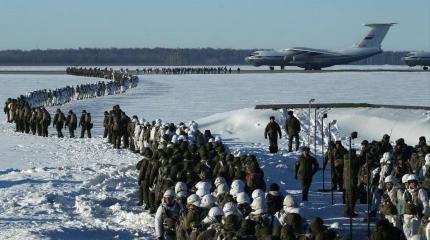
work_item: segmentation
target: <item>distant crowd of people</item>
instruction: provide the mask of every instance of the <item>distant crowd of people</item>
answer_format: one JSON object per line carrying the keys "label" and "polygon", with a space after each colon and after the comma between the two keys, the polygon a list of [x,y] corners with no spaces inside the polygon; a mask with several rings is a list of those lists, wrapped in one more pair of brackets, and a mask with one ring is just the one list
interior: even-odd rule
{"label": "distant crowd of people", "polygon": [[128,68],[124,69],[122,68],[119,70],[113,70],[113,68],[109,68],[109,70],[106,66],[104,69],[96,67],[90,68],[92,67],[86,68],[88,67],[67,67],[66,70],[66,74],[71,75],[81,76],[92,77],[103,78],[116,81],[126,80],[130,80],[133,78],[137,78],[137,76],[133,75],[129,72]]}
{"label": "distant crowd of people", "polygon": [[149,67],[141,69],[136,69],[136,74],[223,74],[240,73],[240,68],[234,69],[230,67],[228,69],[225,65],[224,67],[160,67]]}

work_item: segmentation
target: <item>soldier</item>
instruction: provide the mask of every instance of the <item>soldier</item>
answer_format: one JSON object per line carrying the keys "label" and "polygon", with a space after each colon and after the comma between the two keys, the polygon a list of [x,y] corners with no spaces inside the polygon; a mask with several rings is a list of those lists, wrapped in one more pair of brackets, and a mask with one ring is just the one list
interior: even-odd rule
{"label": "soldier", "polygon": [[274,214],[282,209],[284,197],[280,192],[279,189],[279,185],[275,183],[272,183],[269,188],[269,191],[267,195],[266,196],[268,208],[269,213],[273,215]]}
{"label": "soldier", "polygon": [[343,181],[344,161],[344,155],[348,152],[339,140],[335,142],[335,146],[332,152],[331,151],[332,155],[331,158],[333,161],[333,174],[332,178],[333,186],[332,185],[333,190],[337,190],[338,186],[339,188],[338,190],[342,192],[343,190]]}
{"label": "soldier", "polygon": [[280,234],[280,230],[281,226],[277,218],[267,212],[267,206],[265,198],[255,198],[251,205],[253,211],[252,211],[248,218],[248,219],[252,220],[255,227],[255,237],[258,239],[267,239],[278,238]]}
{"label": "soldier", "polygon": [[288,151],[291,152],[292,152],[292,145],[293,139],[294,137],[295,141],[296,152],[299,148],[299,132],[301,131],[300,122],[293,114],[293,111],[288,111],[288,118],[285,123],[285,127],[288,137],[289,141],[288,142]]}
{"label": "soldier", "polygon": [[400,226],[400,222],[398,218],[397,205],[398,196],[396,195],[398,194],[398,190],[396,186],[396,178],[392,176],[387,176],[385,179],[385,185],[386,189],[382,195],[382,204],[380,208],[380,212],[385,215],[385,218],[388,219],[390,223],[394,226],[399,228]]}
{"label": "soldier", "polygon": [[382,139],[379,143],[379,146],[380,150],[382,153],[389,152],[393,150],[393,148],[390,142],[390,136],[388,134],[384,134],[383,138]]}
{"label": "soldier", "polygon": [[291,232],[295,234],[293,235],[298,235],[303,233],[304,228],[303,226],[304,222],[302,216],[300,215],[300,211],[297,207],[292,196],[288,195],[284,198],[283,203],[283,208],[275,214],[275,216],[278,220],[282,226],[288,226],[290,227],[289,232]]}
{"label": "soldier", "polygon": [[69,128],[69,132],[70,138],[74,138],[75,137],[74,132],[76,130],[77,126],[77,118],[75,113],[71,110],[69,110],[68,115],[66,119],[66,121],[65,126]]}
{"label": "soldier", "polygon": [[358,170],[358,160],[354,150],[350,150],[353,152],[344,155],[344,163],[345,161],[343,172],[343,185],[345,202],[345,206],[344,213],[345,217],[355,217],[359,215],[354,212],[356,202],[357,194],[357,184],[358,178],[357,180]]}
{"label": "soldier", "polygon": [[429,214],[429,204],[427,192],[419,186],[418,179],[415,174],[410,174],[407,180],[408,184],[408,186],[404,193],[403,198],[406,203],[412,203],[415,207],[416,210],[419,217],[420,218],[425,215]]}
{"label": "soldier", "polygon": [[42,136],[44,137],[48,137],[48,128],[51,123],[51,117],[48,111],[43,107],[42,108],[42,118],[41,122],[42,128]]}
{"label": "soldier", "polygon": [[277,142],[278,134],[280,139],[282,136],[281,129],[278,123],[276,122],[275,121],[275,117],[273,116],[270,117],[270,122],[267,124],[264,134],[266,140],[269,135],[269,142],[270,144],[269,149],[270,153],[277,153],[278,151],[278,146]]}
{"label": "soldier", "polygon": [[336,234],[333,230],[329,229],[325,226],[324,225],[323,220],[319,217],[317,217],[310,220],[309,229],[310,239],[323,240],[327,240],[336,239]]}
{"label": "soldier", "polygon": [[54,116],[53,123],[53,127],[55,127],[57,131],[58,137],[59,138],[63,138],[64,136],[62,132],[63,126],[64,128],[65,117],[64,113],[59,109],[57,109],[57,111],[55,115]]}
{"label": "soldier", "polygon": [[172,240],[176,239],[175,230],[178,219],[182,212],[182,210],[178,204],[175,199],[175,194],[173,190],[169,189],[164,192],[163,197],[162,204],[158,208],[156,212],[155,219],[155,232],[157,239]]}
{"label": "soldier", "polygon": [[91,129],[93,125],[91,122],[91,117],[90,113],[87,113],[86,110],[83,110],[82,113],[79,123],[79,125],[81,128],[81,133],[80,138],[84,138],[85,132],[86,130],[87,134],[87,137],[90,138],[91,138]]}
{"label": "soldier", "polygon": [[294,175],[295,179],[298,179],[298,173],[300,174],[300,178],[302,189],[302,201],[308,201],[308,194],[310,186],[312,182],[312,178],[314,174],[318,171],[319,167],[318,163],[315,158],[310,155],[310,148],[308,147],[304,147],[303,149],[303,153],[297,160],[295,164],[295,170]]}
{"label": "soldier", "polygon": [[383,240],[387,239],[394,240],[406,240],[405,236],[401,230],[391,225],[387,219],[381,219],[376,223],[376,227],[374,232],[371,235],[370,240]]}
{"label": "soldier", "polygon": [[109,129],[109,112],[105,111],[104,114],[104,119],[103,123],[104,129],[103,138],[107,138],[108,137]]}
{"label": "soldier", "polygon": [[12,101],[11,97],[10,99],[9,97],[5,103],[4,110],[4,112],[7,116],[6,121],[9,122],[10,122],[10,118],[9,105]]}

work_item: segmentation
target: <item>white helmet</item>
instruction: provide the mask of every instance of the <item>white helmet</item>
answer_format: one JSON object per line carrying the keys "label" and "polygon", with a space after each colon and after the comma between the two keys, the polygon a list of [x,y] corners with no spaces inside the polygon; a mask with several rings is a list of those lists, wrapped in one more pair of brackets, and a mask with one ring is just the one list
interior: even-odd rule
{"label": "white helmet", "polygon": [[241,180],[240,179],[236,179],[235,181],[234,179],[231,185],[231,189],[237,189],[241,190],[240,192],[244,191],[245,185],[245,183]]}
{"label": "white helmet", "polygon": [[380,163],[384,163],[391,162],[392,156],[390,152],[386,152],[382,155],[384,156],[380,159]]}
{"label": "white helmet", "polygon": [[139,125],[144,125],[145,121],[145,119],[141,118],[139,121]]}
{"label": "white helmet", "polygon": [[176,194],[178,198],[187,198],[188,192],[186,191],[179,191],[181,192],[177,192]]}
{"label": "white helmet", "polygon": [[214,182],[214,184],[217,188],[220,184],[225,184],[226,182],[225,178],[223,177],[217,177]]}
{"label": "white helmet", "polygon": [[208,141],[209,143],[213,143],[214,142],[214,138],[210,138]]}
{"label": "white helmet", "polygon": [[231,196],[232,195],[235,199],[239,193],[244,192],[244,189],[239,188],[236,184],[234,187],[233,185],[229,192]]}
{"label": "white helmet", "polygon": [[255,189],[252,193],[252,195],[251,196],[253,200],[257,199],[258,198],[265,198],[265,192],[263,190],[259,189]]}
{"label": "white helmet", "polygon": [[187,199],[187,205],[193,205],[199,207],[200,205],[200,198],[197,194],[194,194],[190,195]]}
{"label": "white helmet", "polygon": [[232,202],[228,202],[224,205],[223,210],[225,218],[226,217],[233,214],[236,214],[238,210],[236,204]]}
{"label": "white helmet", "polygon": [[156,119],[155,122],[157,126],[161,126],[162,121],[160,120],[162,119]]}
{"label": "white helmet", "polygon": [[290,195],[286,195],[283,201],[283,206],[286,207],[295,207],[295,203],[293,197]]}
{"label": "white helmet", "polygon": [[163,195],[163,197],[173,197],[174,198],[175,197],[175,193],[173,189],[169,189],[165,191]]}
{"label": "white helmet", "polygon": [[387,183],[392,183],[394,186],[396,183],[396,179],[395,177],[390,175],[390,176],[385,177],[384,182]]}
{"label": "white helmet", "polygon": [[208,215],[210,218],[214,218],[218,216],[223,216],[224,214],[223,209],[222,209],[218,207],[213,207],[209,210]]}
{"label": "white helmet", "polygon": [[430,153],[428,154],[426,154],[425,157],[425,163],[426,165],[430,165]]}
{"label": "white helmet", "polygon": [[217,196],[218,196],[223,193],[226,193],[230,191],[228,185],[226,184],[220,184],[222,185],[218,185],[216,190],[217,194]]}
{"label": "white helmet", "polygon": [[177,182],[175,186],[175,191],[176,193],[184,191],[187,192],[188,190],[187,185],[183,182]]}
{"label": "white helmet", "polygon": [[251,207],[253,211],[253,213],[257,214],[261,214],[267,212],[267,204],[265,199],[263,198],[257,198],[256,200],[255,198],[251,204]]}
{"label": "white helmet", "polygon": [[207,194],[209,194],[212,187],[210,183],[209,182],[201,181],[194,186],[197,188],[196,194],[201,198]]}
{"label": "white helmet", "polygon": [[402,182],[403,184],[407,183],[408,179],[410,174],[404,174],[402,177]]}
{"label": "white helmet", "polygon": [[216,198],[216,197],[210,194],[205,194],[207,195],[204,195],[201,199],[200,207],[209,209],[209,208],[213,207],[217,199]]}
{"label": "white helmet", "polygon": [[222,140],[220,136],[216,136],[214,140],[216,142],[222,142]]}
{"label": "white helmet", "polygon": [[408,178],[407,179],[408,183],[410,181],[417,181],[418,183],[418,179],[416,175],[414,174],[409,174]]}
{"label": "white helmet", "polygon": [[251,202],[249,197],[247,193],[243,192],[239,193],[238,193],[236,197],[236,200],[238,204],[250,204],[250,202]]}

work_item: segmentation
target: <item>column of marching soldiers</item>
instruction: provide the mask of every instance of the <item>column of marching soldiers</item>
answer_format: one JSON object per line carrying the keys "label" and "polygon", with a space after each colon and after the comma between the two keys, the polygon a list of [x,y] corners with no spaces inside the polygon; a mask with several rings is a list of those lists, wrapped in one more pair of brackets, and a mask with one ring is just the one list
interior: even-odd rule
{"label": "column of marching soldiers", "polygon": [[230,74],[235,72],[236,73],[240,73],[241,69],[239,67],[235,70],[230,67],[228,69],[225,65],[224,67],[160,67],[148,67],[140,69],[136,69],[136,74],[225,74],[229,73]]}
{"label": "column of marching soldiers", "polygon": [[71,139],[75,136],[74,133],[78,126],[81,127],[81,139],[86,131],[88,137],[91,137],[91,129],[93,125],[91,121],[91,114],[83,110],[79,123],[76,115],[71,109],[67,116],[58,108],[53,118],[44,106],[59,106],[74,100],[80,100],[97,97],[123,93],[129,89],[137,87],[139,78],[123,70],[117,71],[95,68],[74,68],[68,67],[66,73],[81,76],[98,77],[113,80],[106,82],[101,81],[93,84],[83,84],[75,86],[68,86],[51,90],[38,90],[22,95],[15,99],[8,98],[4,106],[4,111],[7,116],[8,123],[15,123],[16,127],[15,131],[30,134],[47,137],[49,127],[52,123],[57,132],[58,137],[63,137],[62,128],[68,128]]}

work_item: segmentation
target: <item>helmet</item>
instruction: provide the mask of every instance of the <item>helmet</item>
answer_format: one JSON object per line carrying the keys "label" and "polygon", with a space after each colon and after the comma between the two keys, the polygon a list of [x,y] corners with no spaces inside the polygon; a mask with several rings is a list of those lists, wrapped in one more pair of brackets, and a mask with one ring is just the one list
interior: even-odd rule
{"label": "helmet", "polygon": [[188,190],[187,185],[183,182],[177,182],[175,186],[175,192],[177,193],[183,191],[187,192]]}
{"label": "helmet", "polygon": [[226,181],[224,177],[217,177],[214,182],[214,184],[217,188],[220,184],[225,183],[226,183]]}
{"label": "helmet", "polygon": [[145,119],[141,118],[139,121],[140,126],[141,125],[144,125],[145,121]]}
{"label": "helmet", "polygon": [[188,195],[187,191],[181,191],[176,193],[178,199],[179,198],[187,198],[187,193]]}
{"label": "helmet", "polygon": [[263,190],[259,189],[255,189],[252,193],[251,198],[252,196],[253,201],[254,200],[258,198],[264,198],[265,196],[265,192]]}
{"label": "helmet", "polygon": [[234,179],[231,185],[231,189],[239,189],[243,191],[245,187],[245,183],[241,180],[240,179],[236,179],[235,181]]}
{"label": "helmet", "polygon": [[224,214],[223,209],[222,209],[218,207],[213,207],[209,210],[208,215],[209,217],[214,218],[218,216],[223,216]]}
{"label": "helmet", "polygon": [[229,192],[231,196],[232,195],[234,197],[236,197],[239,193],[244,192],[244,189],[239,187],[238,185],[233,185]]}
{"label": "helmet", "polygon": [[150,122],[147,122],[147,121],[143,124],[147,127],[151,126]]}
{"label": "helmet", "polygon": [[216,136],[214,140],[216,142],[221,142],[222,140],[220,136]]}
{"label": "helmet", "polygon": [[403,174],[402,181],[403,185],[405,183],[407,183],[408,179],[410,174],[405,174],[404,176]]}
{"label": "helmet", "polygon": [[391,162],[392,156],[390,152],[385,152],[380,160],[380,162],[381,164]]}
{"label": "helmet", "polygon": [[174,198],[175,197],[175,193],[174,190],[170,189],[169,189],[165,191],[163,195],[163,197],[173,197]]}
{"label": "helmet", "polygon": [[293,197],[290,195],[286,195],[283,201],[283,206],[286,207],[295,207],[295,203]]}
{"label": "helmet", "polygon": [[245,203],[250,204],[250,202],[251,202],[249,197],[247,193],[243,192],[239,193],[238,193],[236,197],[236,200],[238,204],[243,204]]}
{"label": "helmet", "polygon": [[416,175],[414,174],[409,174],[408,178],[407,179],[408,183],[410,181],[417,181],[418,183],[418,179]]}
{"label": "helmet", "polygon": [[204,208],[208,208],[206,209],[213,207],[213,206],[215,203],[217,199],[213,195],[209,194],[204,195],[201,199],[201,202],[200,207]]}
{"label": "helmet", "polygon": [[251,204],[251,207],[254,213],[258,214],[265,213],[267,210],[267,204],[265,199],[263,198],[257,198],[256,200],[255,198]]}
{"label": "helmet", "polygon": [[197,194],[194,194],[190,195],[187,199],[187,205],[193,205],[199,207],[200,205],[200,198]]}
{"label": "helmet", "polygon": [[162,121],[160,120],[162,119],[156,119],[155,122],[157,126],[161,126]]}
{"label": "helmet", "polygon": [[220,184],[222,185],[218,185],[216,190],[217,194],[217,196],[220,194],[225,193],[230,191],[230,190],[227,184]]}
{"label": "helmet", "polygon": [[208,141],[208,143],[213,143],[214,142],[214,138],[210,138]]}
{"label": "helmet", "polygon": [[237,214],[236,213],[238,210],[236,204],[232,202],[228,202],[224,205],[223,210],[225,218],[226,217],[233,214]]}
{"label": "helmet", "polygon": [[395,177],[390,175],[390,176],[385,177],[384,182],[387,183],[392,183],[394,186],[396,183],[396,179]]}
{"label": "helmet", "polygon": [[201,198],[205,195],[210,193],[211,188],[211,184],[209,182],[199,181],[195,186],[197,189],[196,194]]}

